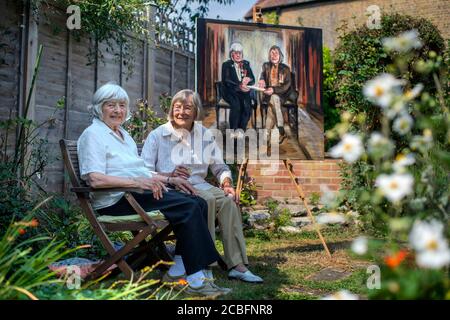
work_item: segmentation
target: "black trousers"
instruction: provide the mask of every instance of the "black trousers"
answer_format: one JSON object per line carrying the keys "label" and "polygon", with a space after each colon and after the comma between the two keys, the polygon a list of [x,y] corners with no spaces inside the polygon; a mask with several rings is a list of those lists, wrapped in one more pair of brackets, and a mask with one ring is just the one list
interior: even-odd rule
{"label": "black trousers", "polygon": [[[176,239],[176,253],[182,256],[186,271],[188,275],[192,274],[206,268],[211,264],[220,258],[208,230],[207,219],[207,202],[201,198],[172,190],[163,193],[163,198],[158,200],[154,199],[152,194],[148,192],[142,194],[136,193],[132,193],[138,203],[147,211],[156,210],[160,210],[172,226]],[[112,206],[97,210],[100,215],[119,215],[136,214],[136,213],[126,199],[123,197],[119,202]]]}
{"label": "black trousers", "polygon": [[241,129],[246,130],[248,122],[251,116],[251,98],[249,92],[231,92],[228,90],[226,90],[223,97],[226,102],[230,104],[230,115],[229,117],[230,129]]}

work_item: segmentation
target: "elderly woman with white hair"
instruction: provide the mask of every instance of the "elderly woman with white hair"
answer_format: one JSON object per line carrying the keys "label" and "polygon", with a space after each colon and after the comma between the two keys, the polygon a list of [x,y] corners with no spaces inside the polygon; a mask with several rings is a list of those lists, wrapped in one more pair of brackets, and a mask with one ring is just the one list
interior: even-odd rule
{"label": "elderly woman with white hair", "polygon": [[[130,117],[129,98],[125,90],[116,84],[108,83],[99,88],[95,93],[90,108],[94,117],[92,123],[79,137],[77,145],[81,177],[91,186],[96,189],[117,187],[140,188],[147,191],[142,194],[132,193],[136,200],[146,211],[159,210],[172,225],[177,240],[175,253],[183,259],[183,264],[176,263],[169,269],[173,272],[184,274],[189,285],[185,292],[204,296],[223,294],[225,289],[217,287],[212,281],[208,281],[204,270],[212,263],[216,262],[220,257],[208,230],[207,221],[207,205],[204,199],[166,188],[166,177],[150,172],[144,165],[144,161],[139,157],[136,144],[130,135],[121,126]],[[101,215],[118,215],[133,214],[134,210],[125,198],[123,192],[98,192],[93,195],[92,201],[94,209]],[[172,178],[170,183],[185,191],[194,190],[182,178]]]}
{"label": "elderly woman with white hair", "polygon": [[[194,120],[200,120],[203,112],[199,95],[191,90],[186,89],[178,92],[172,99],[168,116],[169,122],[152,131],[148,136],[143,147],[142,154],[145,164],[149,169],[167,177],[167,183],[171,184],[173,179],[181,178],[193,186],[194,192],[189,187],[189,191],[205,199],[208,205],[208,224],[211,237],[215,240],[215,220],[218,219],[224,250],[225,262],[229,270],[228,277],[254,283],[260,283],[264,281],[247,269],[248,261],[240,211],[237,205],[238,201],[232,182],[231,171],[223,160],[222,153],[215,141],[212,132]],[[213,186],[205,181],[209,168],[220,183],[220,188]],[[175,277],[181,275],[169,271],[168,276]],[[212,278],[211,270],[208,276]]]}
{"label": "elderly woman with white hair", "polygon": [[255,84],[255,78],[250,65],[249,61],[243,59],[243,47],[239,42],[234,42],[230,47],[229,55],[230,59],[226,61],[222,64],[222,71],[221,75],[222,79],[223,99],[230,104],[230,112],[229,119],[230,129],[241,129],[246,130],[248,122],[251,116],[251,103],[250,88],[247,86]]}

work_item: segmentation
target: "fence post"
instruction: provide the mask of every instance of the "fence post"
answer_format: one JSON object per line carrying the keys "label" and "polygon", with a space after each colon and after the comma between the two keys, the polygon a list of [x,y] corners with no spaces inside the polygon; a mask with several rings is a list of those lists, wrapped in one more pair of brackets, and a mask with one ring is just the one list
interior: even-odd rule
{"label": "fence post", "polygon": [[145,76],[147,83],[146,91],[144,95],[149,104],[150,105],[154,105],[157,100],[154,95],[155,95],[155,72],[156,60],[155,56],[156,46],[156,37],[155,33],[156,23],[156,7],[153,5],[149,5],[147,12],[147,18],[149,22],[149,41],[147,41],[147,49],[146,70],[146,74]]}

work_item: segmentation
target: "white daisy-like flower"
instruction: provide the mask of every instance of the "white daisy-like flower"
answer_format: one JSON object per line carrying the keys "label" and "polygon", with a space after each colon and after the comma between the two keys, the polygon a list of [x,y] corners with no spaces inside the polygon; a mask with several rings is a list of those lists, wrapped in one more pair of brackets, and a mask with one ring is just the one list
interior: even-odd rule
{"label": "white daisy-like flower", "polygon": [[393,164],[393,168],[397,173],[401,173],[405,171],[405,167],[406,167],[415,163],[415,158],[413,153],[408,153],[410,154],[399,154],[397,155]]}
{"label": "white daisy-like flower", "polygon": [[382,155],[390,155],[393,151],[395,147],[392,141],[384,136],[379,132],[373,132],[370,137],[368,141],[368,152],[373,155],[377,154]]}
{"label": "white daisy-like flower", "polygon": [[384,108],[389,107],[396,97],[401,94],[401,87],[405,82],[402,80],[396,78],[390,74],[384,73],[367,82],[366,83],[363,88],[363,93],[369,101]]}
{"label": "white daisy-like flower", "polygon": [[324,206],[331,207],[335,204],[336,200],[336,193],[329,189],[327,185],[321,184],[320,186],[320,190],[322,195],[321,198],[321,202]]}
{"label": "white daisy-like flower", "polygon": [[322,213],[317,216],[317,223],[322,224],[328,224],[343,223],[347,220],[346,219],[343,215],[336,212],[325,212],[327,213]]}
{"label": "white daisy-like flower", "polygon": [[360,137],[357,135],[346,133],[342,139],[337,145],[330,149],[330,155],[335,158],[343,157],[346,162],[352,163],[359,159],[364,151],[363,145]]}
{"label": "white daisy-like flower", "polygon": [[398,114],[401,114],[406,113],[406,105],[405,100],[400,98],[401,99],[395,99],[393,103],[391,104],[389,108],[383,110],[388,118],[391,119],[395,118]]}
{"label": "white daisy-like flower", "polygon": [[359,255],[363,255],[367,253],[368,249],[368,241],[366,237],[362,236],[360,236],[353,241],[351,245],[351,250],[355,253]]}
{"label": "white daisy-like flower", "polygon": [[444,227],[442,223],[435,220],[429,222],[419,221],[415,222],[409,236],[410,245],[416,250],[416,262],[419,267],[437,269],[445,266],[450,263],[450,251],[446,240],[443,235],[443,231]]}
{"label": "white daisy-like flower", "polygon": [[347,290],[341,290],[333,294],[324,297],[320,300],[359,300],[359,297],[356,295]]}
{"label": "white daisy-like flower", "polygon": [[404,97],[405,99],[409,101],[414,99],[420,94],[424,87],[425,86],[421,83],[420,83],[415,86],[414,87],[414,88],[410,90],[405,92]]}
{"label": "white daisy-like flower", "polygon": [[419,34],[417,30],[413,29],[414,30],[407,31],[400,34],[396,37],[388,37],[383,39],[382,41],[384,48],[388,51],[396,51],[400,53],[405,53],[413,49],[418,49],[422,47],[422,43],[419,37]]}
{"label": "white daisy-like flower", "polygon": [[413,123],[413,119],[409,114],[405,113],[404,113],[394,121],[393,126],[394,131],[402,135],[409,133],[412,127]]}
{"label": "white daisy-like flower", "polygon": [[432,135],[432,131],[429,129],[424,129],[423,133],[424,134],[419,136],[417,135],[413,137],[410,145],[413,150],[419,150],[423,152],[427,151],[432,145],[433,139]]}
{"label": "white daisy-like flower", "polygon": [[411,174],[404,174],[394,173],[390,175],[384,174],[379,175],[376,179],[375,184],[381,192],[388,200],[392,202],[396,202],[400,200],[406,196],[412,193],[413,189],[414,179]]}

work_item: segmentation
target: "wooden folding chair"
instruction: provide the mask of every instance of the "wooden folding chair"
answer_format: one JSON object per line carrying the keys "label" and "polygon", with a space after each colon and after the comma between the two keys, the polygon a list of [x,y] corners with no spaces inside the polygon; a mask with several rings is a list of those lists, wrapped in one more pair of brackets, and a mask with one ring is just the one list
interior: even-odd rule
{"label": "wooden folding chair", "polygon": [[[172,261],[172,258],[166,249],[164,241],[174,239],[170,234],[172,229],[169,223],[159,211],[146,212],[136,201],[130,192],[137,192],[142,193],[143,189],[125,188],[109,188],[95,189],[88,186],[80,177],[77,149],[77,142],[68,140],[61,139],[60,145],[64,161],[72,186],[71,191],[75,192],[84,214],[93,228],[95,233],[108,253],[109,257],[96,268],[89,277],[89,279],[94,279],[100,276],[115,263],[128,279],[133,280],[134,276],[133,267],[141,266],[142,264],[151,265],[161,260],[166,261]],[[136,215],[129,215],[116,217],[106,216],[101,216],[97,217],[96,213],[91,204],[89,196],[89,192],[111,192],[114,191],[125,192],[125,197],[136,212]],[[135,237],[118,250],[114,248],[114,246],[107,233],[117,231],[131,231]],[[127,259],[123,258],[127,255]]]}

